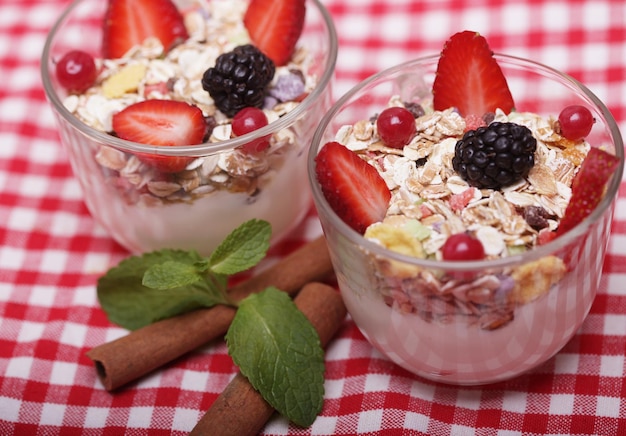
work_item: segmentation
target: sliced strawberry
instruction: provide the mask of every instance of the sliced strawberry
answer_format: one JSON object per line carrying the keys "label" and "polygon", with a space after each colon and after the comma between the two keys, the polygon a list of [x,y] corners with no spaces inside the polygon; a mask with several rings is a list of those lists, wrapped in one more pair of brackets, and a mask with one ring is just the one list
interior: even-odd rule
{"label": "sliced strawberry", "polygon": [[306,11],[305,0],[251,0],[244,17],[244,24],[254,45],[273,61],[278,66],[286,64],[292,56],[297,42],[303,30]]}
{"label": "sliced strawberry", "polygon": [[[152,99],[136,103],[113,115],[112,122],[113,131],[120,138],[131,141],[158,146],[174,146],[199,144],[203,141],[207,128],[206,122],[202,112],[198,107],[177,101]],[[153,154],[138,154],[138,158],[143,162],[153,166],[164,172],[178,172],[185,168],[193,159],[189,157],[176,157]]]}
{"label": "sliced strawberry", "polygon": [[157,37],[161,42],[165,50],[169,51],[174,45],[188,38],[188,33],[182,16],[171,0],[109,0],[108,8],[105,16],[103,34],[103,56],[110,59],[119,58],[128,52],[134,45],[141,44],[149,37]]}
{"label": "sliced strawberry", "polygon": [[326,199],[332,208],[342,220],[359,233],[363,234],[368,226],[383,219],[385,215],[391,195],[385,182],[374,167],[370,165],[356,154],[337,142],[329,142],[323,146],[316,158],[316,175]]}
{"label": "sliced strawberry", "polygon": [[442,110],[452,107],[457,107],[462,116],[475,115],[480,117],[486,113],[494,112],[498,107],[508,114],[514,107],[514,102],[505,78],[485,38],[473,31],[464,31],[455,34],[446,42],[441,53],[433,86],[433,104],[435,110]]}
{"label": "sliced strawberry", "polygon": [[616,168],[619,163],[619,158],[600,149],[595,147],[591,148],[585,159],[582,163],[572,183],[572,196],[557,230],[557,236],[564,234],[584,220],[598,205],[603,198],[605,187]]}

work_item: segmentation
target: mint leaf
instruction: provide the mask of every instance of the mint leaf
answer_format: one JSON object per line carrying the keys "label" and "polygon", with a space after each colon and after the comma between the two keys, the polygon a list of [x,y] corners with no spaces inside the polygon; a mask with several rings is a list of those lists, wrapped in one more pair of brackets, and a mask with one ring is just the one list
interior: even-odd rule
{"label": "mint leaf", "polygon": [[153,289],[142,285],[144,276],[148,270],[157,271],[165,265],[177,264],[177,270],[195,268],[205,260],[196,251],[169,250],[166,249],[128,258],[119,263],[98,280],[97,293],[100,304],[107,315],[110,321],[130,330],[134,330],[159,320],[202,307],[209,307],[225,302],[225,298],[218,284],[224,284],[226,279],[222,277],[200,276],[199,280],[180,286],[162,289]]}
{"label": "mint leaf", "polygon": [[218,246],[209,258],[209,265],[211,270],[217,273],[231,275],[248,269],[256,265],[260,260],[264,258],[269,247],[269,242],[271,235],[271,226],[267,221],[253,219],[242,224],[226,237],[224,241]]}
{"label": "mint leaf", "polygon": [[259,294],[250,295],[241,301],[234,319],[226,335],[229,353],[243,374],[268,403],[284,416],[298,425],[305,427],[310,426],[322,409],[324,392],[324,355],[317,332],[287,294],[273,287],[269,287]]}
{"label": "mint leaf", "polygon": [[198,269],[195,265],[191,265],[181,262],[169,260],[161,264],[153,265],[146,270],[142,280],[142,284],[147,287],[154,289],[161,290],[169,289],[177,287],[191,285],[202,280],[202,275],[198,273]]}

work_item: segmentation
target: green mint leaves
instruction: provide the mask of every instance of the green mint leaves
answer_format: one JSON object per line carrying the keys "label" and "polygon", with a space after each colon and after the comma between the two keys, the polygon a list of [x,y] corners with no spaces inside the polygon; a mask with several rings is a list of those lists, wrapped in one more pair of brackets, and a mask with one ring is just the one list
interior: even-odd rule
{"label": "green mint leaves", "polygon": [[97,291],[99,302],[111,321],[127,329],[134,330],[162,319],[178,315],[194,309],[228,303],[226,288],[228,276],[254,267],[267,253],[272,228],[268,222],[260,220],[251,220],[244,223],[227,236],[208,259],[193,251],[173,250],[165,249],[127,258],[98,280]]}
{"label": "green mint leaves", "polygon": [[206,258],[193,251],[164,249],[125,259],[99,279],[97,286],[98,299],[110,321],[130,330],[134,330],[160,320],[200,308],[206,308],[221,304],[237,307],[237,312],[226,336],[229,353],[242,373],[269,404],[285,417],[302,427],[311,425],[322,408],[324,392],[324,355],[317,332],[287,294],[273,287],[249,296],[237,303],[229,299],[227,289],[229,276],[253,267],[267,255],[271,233],[271,224],[261,220],[250,220],[238,227]]}
{"label": "green mint leaves", "polygon": [[218,273],[231,275],[248,269],[255,265],[265,257],[269,244],[269,240],[271,233],[271,227],[266,221],[256,220],[252,220],[237,228],[220,244],[212,254],[209,261],[209,265],[212,271]]}
{"label": "green mint leaves", "polygon": [[[164,290],[184,286],[190,286],[201,281],[202,277],[201,271],[196,266],[196,264],[189,264],[174,260],[169,260],[159,264],[154,264],[145,271],[142,281],[142,285],[157,290]],[[202,265],[200,260],[197,265]]]}
{"label": "green mint leaves", "polygon": [[261,293],[251,295],[242,301],[226,336],[229,353],[242,372],[257,391],[261,392],[265,400],[279,412],[297,424],[306,427],[311,425],[323,407],[324,355],[317,332],[287,294],[271,287]]}

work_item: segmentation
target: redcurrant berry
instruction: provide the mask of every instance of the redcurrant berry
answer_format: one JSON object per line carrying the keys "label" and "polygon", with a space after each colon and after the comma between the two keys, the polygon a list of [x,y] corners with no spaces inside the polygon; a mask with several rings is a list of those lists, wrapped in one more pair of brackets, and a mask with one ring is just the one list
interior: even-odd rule
{"label": "redcurrant berry", "polygon": [[589,133],[595,121],[590,111],[587,107],[580,105],[571,105],[564,108],[559,115],[558,119],[560,131],[560,134],[567,139],[574,141],[579,141],[585,138]]}
{"label": "redcurrant berry", "polygon": [[416,131],[415,119],[412,113],[408,110],[402,107],[390,107],[381,112],[376,121],[379,136],[387,146],[395,148],[401,148],[408,144],[414,135]]}
{"label": "redcurrant berry", "polygon": [[89,54],[83,51],[77,50],[72,50],[65,54],[59,61],[56,66],[56,74],[59,82],[69,93],[81,93],[85,91],[95,83],[98,74],[94,58]]}
{"label": "redcurrant berry", "polygon": [[[241,136],[268,125],[268,120],[265,114],[262,110],[255,107],[246,107],[235,114],[232,121],[232,131],[237,136]],[[248,153],[258,153],[263,151],[269,147],[269,140],[271,135],[267,135],[252,140],[243,146],[242,145],[242,150]]]}
{"label": "redcurrant berry", "polygon": [[443,260],[460,261],[482,260],[485,256],[484,247],[480,241],[466,233],[460,233],[452,235],[447,239],[442,248]]}

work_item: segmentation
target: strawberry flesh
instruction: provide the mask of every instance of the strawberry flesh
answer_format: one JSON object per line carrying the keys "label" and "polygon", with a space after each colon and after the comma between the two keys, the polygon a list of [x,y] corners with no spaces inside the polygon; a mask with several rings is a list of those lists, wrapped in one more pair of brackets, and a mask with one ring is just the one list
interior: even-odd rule
{"label": "strawberry flesh", "polygon": [[[112,122],[113,131],[119,137],[123,139],[144,144],[159,146],[176,146],[200,144],[203,140],[207,131],[207,125],[202,112],[198,107],[179,101],[152,99],[133,104],[113,115]],[[183,170],[193,159],[189,157],[167,156],[141,153],[137,157],[143,162],[154,167],[163,172],[171,173]]]}
{"label": "strawberry flesh", "polygon": [[362,234],[364,233],[368,226],[383,219],[386,213],[391,196],[390,192],[384,180],[375,168],[362,159],[356,154],[337,142],[329,142],[323,146],[316,158],[316,176],[325,197],[331,207],[340,218],[353,229]]}
{"label": "strawberry flesh", "polygon": [[576,226],[589,216],[598,205],[603,198],[605,187],[617,167],[619,163],[619,158],[600,149],[595,147],[591,148],[574,179],[572,185],[572,196],[557,230],[557,236],[562,235]]}
{"label": "strawberry flesh", "polygon": [[278,66],[285,65],[292,56],[297,42],[303,30],[306,11],[305,0],[251,0],[244,16],[244,24],[254,45],[273,61]]}
{"label": "strawberry flesh", "polygon": [[462,116],[466,117],[470,115],[481,117],[486,113],[494,112],[499,108],[508,114],[514,107],[514,102],[505,78],[485,38],[473,31],[464,31],[455,34],[446,42],[441,53],[433,86],[433,105],[435,110],[444,110],[451,107],[456,107]]}
{"label": "strawberry flesh", "polygon": [[123,57],[133,46],[143,44],[146,39],[150,37],[158,38],[167,52],[176,44],[187,39],[189,35],[184,24],[184,20],[177,8],[171,0],[109,0],[108,8],[104,19],[103,40],[102,50],[104,58],[113,59]]}

